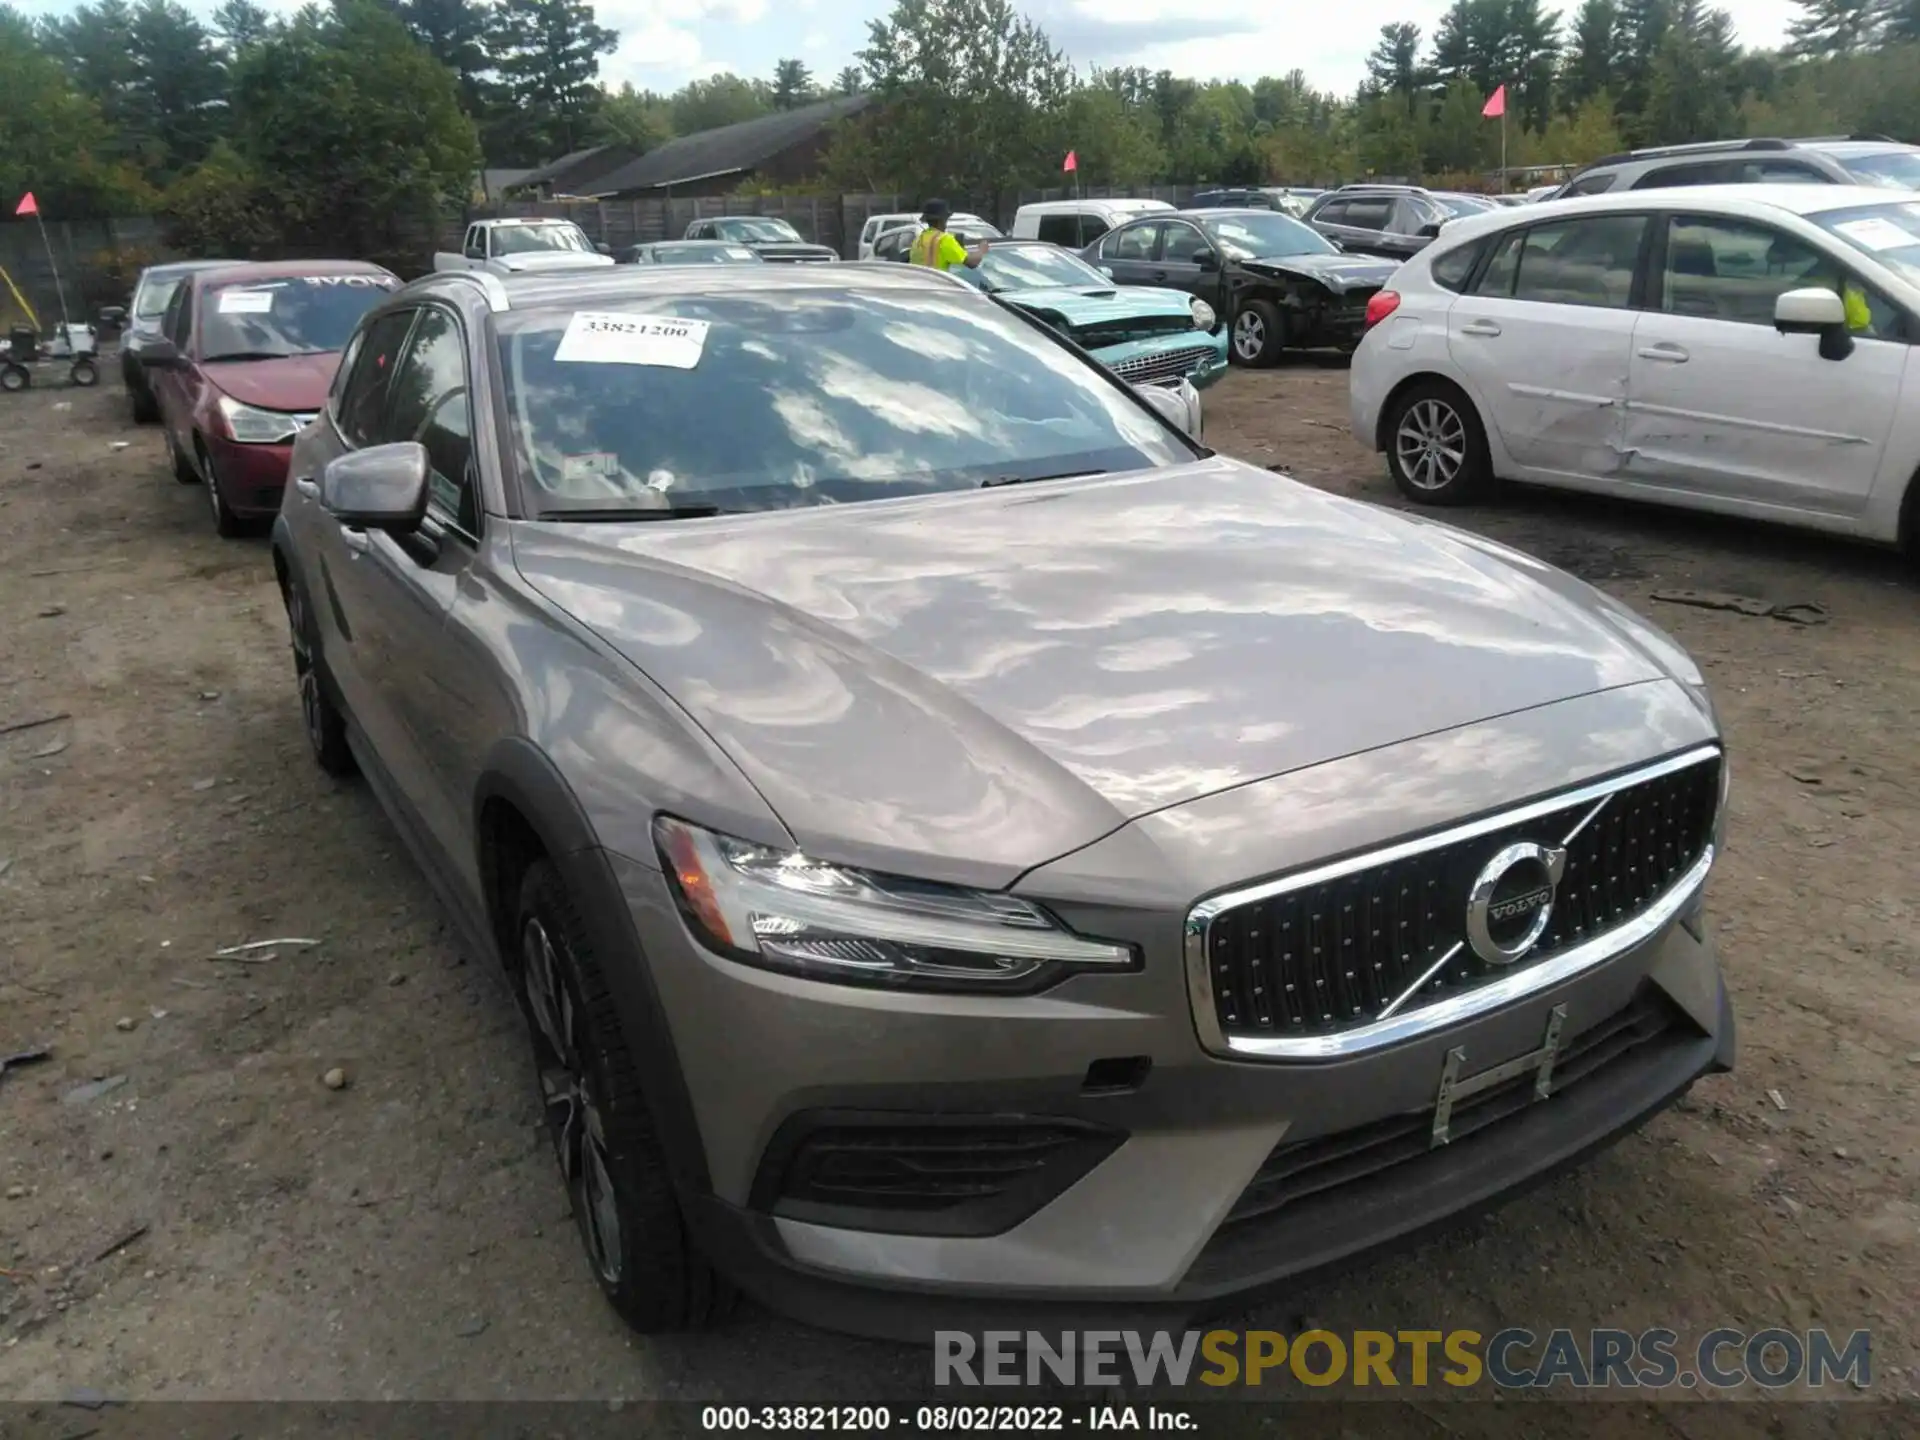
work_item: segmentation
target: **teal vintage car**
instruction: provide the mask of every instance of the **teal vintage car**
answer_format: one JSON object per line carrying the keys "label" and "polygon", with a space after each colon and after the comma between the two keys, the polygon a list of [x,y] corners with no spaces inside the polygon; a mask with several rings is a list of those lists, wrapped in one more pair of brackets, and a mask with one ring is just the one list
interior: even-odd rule
{"label": "teal vintage car", "polygon": [[979,267],[952,272],[1060,331],[1129,383],[1175,382],[1184,378],[1200,389],[1212,384],[1228,369],[1228,335],[1207,303],[1178,290],[1118,285],[1072,252],[1042,241],[994,240]]}

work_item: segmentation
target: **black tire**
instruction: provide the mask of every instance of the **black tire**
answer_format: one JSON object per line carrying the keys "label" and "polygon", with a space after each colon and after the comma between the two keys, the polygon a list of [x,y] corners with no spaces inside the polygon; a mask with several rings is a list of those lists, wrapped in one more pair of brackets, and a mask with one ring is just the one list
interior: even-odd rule
{"label": "black tire", "polygon": [[221,490],[216,467],[210,455],[203,446],[196,445],[196,455],[203,475],[216,532],[221,538],[238,538],[251,532],[252,525],[233,511],[226,502]]}
{"label": "black tire", "polygon": [[201,484],[201,477],[184,451],[180,449],[170,432],[167,438],[167,444],[173,477],[180,484]]}
{"label": "black tire", "polygon": [[31,374],[24,366],[10,362],[0,367],[0,391],[15,393],[26,390],[31,382]]}
{"label": "black tire", "polygon": [[1285,345],[1285,323],[1278,308],[1269,301],[1254,299],[1243,302],[1233,317],[1229,339],[1230,358],[1234,363],[1250,368],[1264,368],[1274,364]]}
{"label": "black tire", "polygon": [[129,395],[132,421],[136,424],[152,424],[158,422],[160,414],[155,398],[148,392],[137,388],[129,387]]}
{"label": "black tire", "polygon": [[346,721],[329,694],[320,668],[316,626],[300,582],[288,577],[282,587],[305,733],[318,766],[328,775],[345,780],[357,774],[358,767],[348,741]]}
{"label": "black tire", "polygon": [[530,1027],[542,1102],[590,1267],[607,1299],[627,1323],[642,1334],[709,1328],[730,1313],[736,1292],[698,1250],[681,1213],[639,1075],[586,927],[556,867],[537,856],[522,875],[515,908],[509,965]]}
{"label": "black tire", "polygon": [[97,367],[93,361],[82,358],[74,361],[69,370],[69,379],[73,385],[84,388],[90,388],[97,385],[99,377]]}
{"label": "black tire", "polygon": [[1415,503],[1440,506],[1464,505],[1486,497],[1494,482],[1484,428],[1473,404],[1456,386],[1438,380],[1417,383],[1395,397],[1382,430],[1389,470],[1400,492]]}

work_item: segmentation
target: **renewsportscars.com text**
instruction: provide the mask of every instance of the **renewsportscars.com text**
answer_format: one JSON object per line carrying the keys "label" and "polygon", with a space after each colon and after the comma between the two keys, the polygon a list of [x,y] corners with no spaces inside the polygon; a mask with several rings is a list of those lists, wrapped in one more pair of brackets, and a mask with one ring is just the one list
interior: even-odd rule
{"label": "renewsportscars.com text", "polygon": [[1715,1328],[1686,1341],[1675,1330],[1555,1329],[1545,1333],[1510,1327],[1486,1336],[1475,1330],[1306,1331],[1291,1336],[1275,1331],[940,1332],[935,1336],[934,1379],[936,1386],[1104,1385],[1246,1387],[1472,1387],[1486,1383],[1502,1389],[1681,1389],[1849,1385],[1864,1390],[1871,1382],[1871,1334],[1863,1330],[1836,1337],[1825,1330]]}

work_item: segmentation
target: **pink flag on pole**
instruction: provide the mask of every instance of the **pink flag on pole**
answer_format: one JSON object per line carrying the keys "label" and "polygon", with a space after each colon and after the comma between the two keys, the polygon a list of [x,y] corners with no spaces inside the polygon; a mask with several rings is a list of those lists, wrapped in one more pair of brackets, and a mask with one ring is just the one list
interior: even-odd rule
{"label": "pink flag on pole", "polygon": [[1505,86],[1503,82],[1486,101],[1481,115],[1486,118],[1494,118],[1504,116],[1506,105]]}
{"label": "pink flag on pole", "polygon": [[1063,172],[1068,173],[1077,172],[1077,152],[1069,150],[1063,164]]}
{"label": "pink flag on pole", "polygon": [[38,216],[39,208],[33,193],[29,190],[19,202],[14,213],[18,216]]}

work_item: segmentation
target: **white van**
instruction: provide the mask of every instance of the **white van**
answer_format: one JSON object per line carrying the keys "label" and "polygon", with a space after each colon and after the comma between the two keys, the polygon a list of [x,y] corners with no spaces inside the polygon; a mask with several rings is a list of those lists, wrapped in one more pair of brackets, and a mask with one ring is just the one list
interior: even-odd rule
{"label": "white van", "polygon": [[1175,207],[1166,202],[1148,199],[1082,199],[1031,203],[1018,208],[1011,232],[1013,238],[1038,239],[1078,250],[1120,224],[1148,213],[1172,211]]}
{"label": "white van", "polygon": [[[895,212],[869,216],[863,225],[858,241],[857,258],[864,261],[873,258],[874,243],[883,234],[890,230],[910,225],[918,227],[922,219],[918,212]],[[979,229],[987,224],[979,217],[967,212],[957,212],[951,216],[949,223],[956,227]]]}

